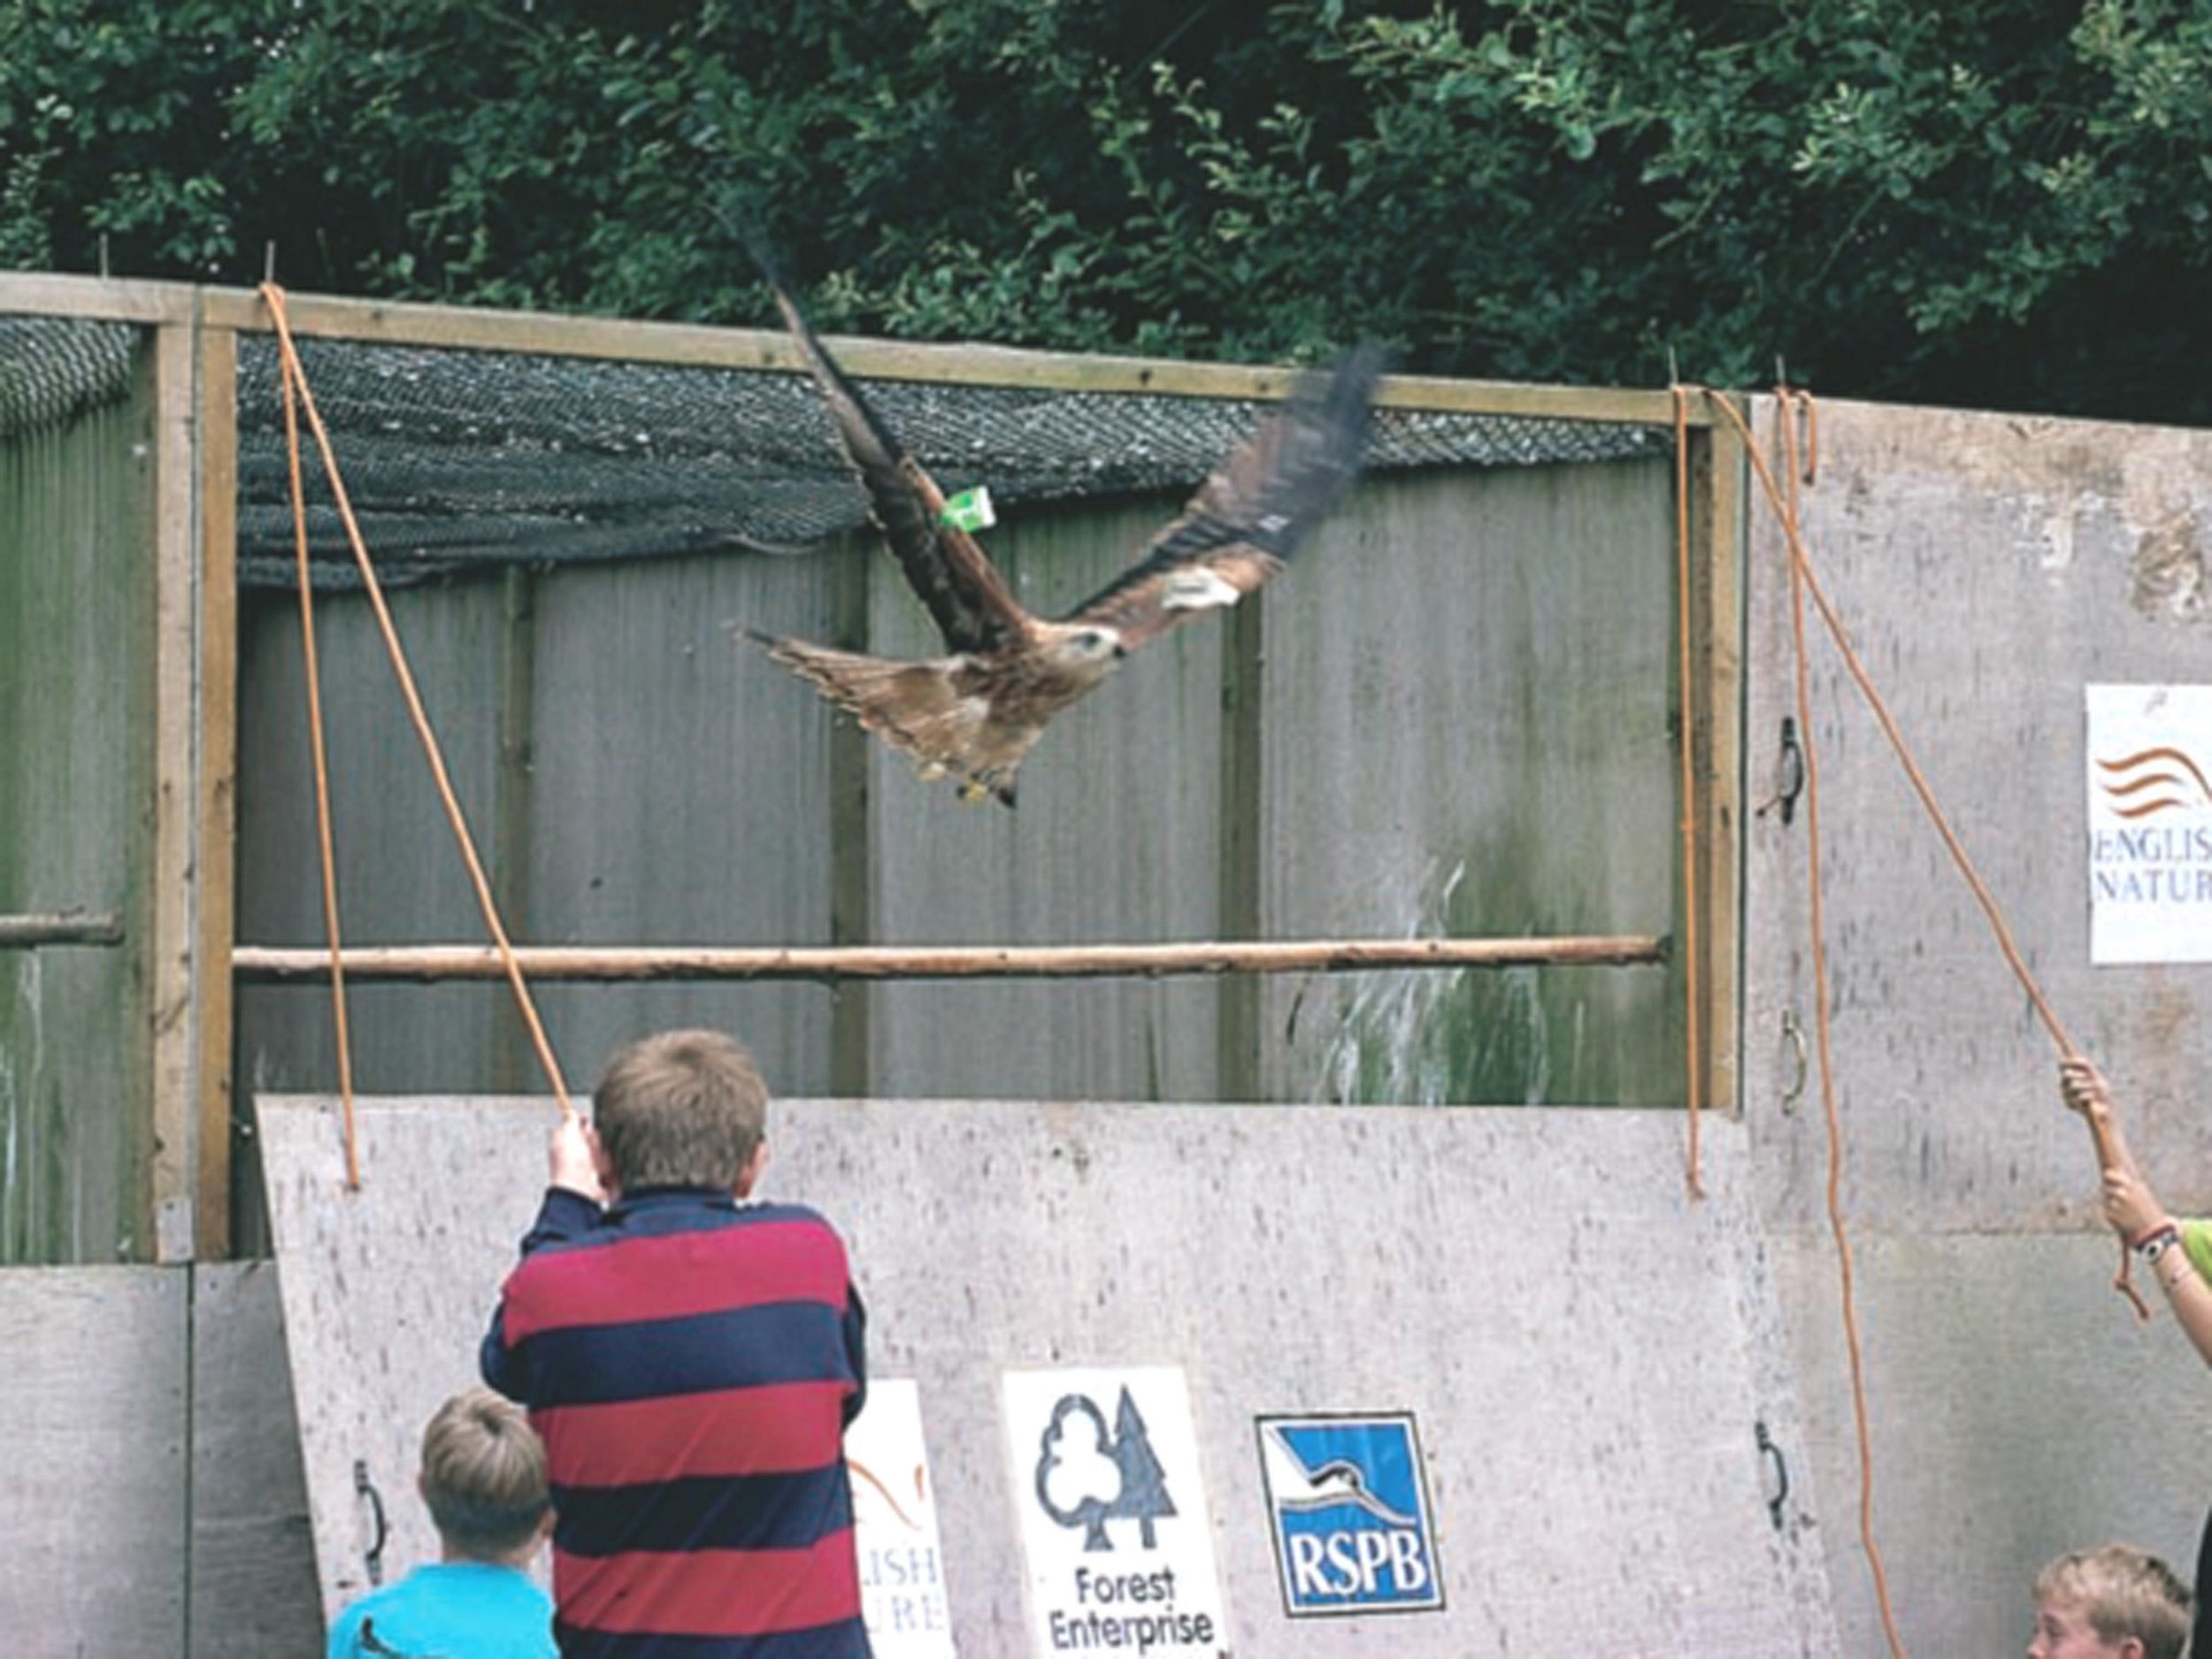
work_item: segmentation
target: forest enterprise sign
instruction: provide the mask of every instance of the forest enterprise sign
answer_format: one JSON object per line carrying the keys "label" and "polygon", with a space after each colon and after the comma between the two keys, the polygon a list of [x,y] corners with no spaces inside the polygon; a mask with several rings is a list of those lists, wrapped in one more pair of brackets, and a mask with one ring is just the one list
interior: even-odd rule
{"label": "forest enterprise sign", "polygon": [[1179,1367],[1007,1372],[1003,1379],[1004,1414],[1025,1566],[1034,1652],[1042,1659],[1066,1653],[1112,1650],[1136,1655],[1225,1655],[1229,1644],[1187,1389]]}
{"label": "forest enterprise sign", "polygon": [[2086,686],[2087,809],[2092,961],[2096,964],[2212,962],[2212,686]]}

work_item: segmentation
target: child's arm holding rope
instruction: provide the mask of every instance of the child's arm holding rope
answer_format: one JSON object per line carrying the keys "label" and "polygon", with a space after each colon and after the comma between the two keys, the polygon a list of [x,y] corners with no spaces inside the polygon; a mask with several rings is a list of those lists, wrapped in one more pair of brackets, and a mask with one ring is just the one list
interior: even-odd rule
{"label": "child's arm holding rope", "polygon": [[608,1201],[603,1172],[604,1167],[595,1129],[576,1113],[569,1112],[555,1125],[549,1141],[549,1186],[580,1195],[598,1206]]}
{"label": "child's arm holding rope", "polygon": [[2120,1237],[2124,1252],[2134,1250],[2159,1282],[2177,1320],[2201,1356],[2212,1365],[2212,1286],[2207,1285],[2183,1237],[2183,1225],[2164,1210],[2127,1146],[2112,1108],[2108,1087],[2098,1069],[2084,1057],[2070,1056],[2061,1062],[2061,1088],[2065,1102],[2089,1124],[2101,1165],[2102,1213]]}

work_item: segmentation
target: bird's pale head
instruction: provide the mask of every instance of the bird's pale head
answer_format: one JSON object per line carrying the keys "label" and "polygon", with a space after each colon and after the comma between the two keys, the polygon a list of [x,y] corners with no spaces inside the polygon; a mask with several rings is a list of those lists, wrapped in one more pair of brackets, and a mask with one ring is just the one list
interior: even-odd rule
{"label": "bird's pale head", "polygon": [[1044,654],[1055,665],[1075,674],[1102,677],[1128,653],[1118,629],[1099,625],[1081,624],[1065,626],[1046,645]]}

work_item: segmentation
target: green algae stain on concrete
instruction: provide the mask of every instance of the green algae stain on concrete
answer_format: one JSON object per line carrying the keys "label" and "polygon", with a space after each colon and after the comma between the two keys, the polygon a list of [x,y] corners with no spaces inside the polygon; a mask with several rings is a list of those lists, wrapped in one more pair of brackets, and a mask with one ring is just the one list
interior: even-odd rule
{"label": "green algae stain on concrete", "polygon": [[[1348,976],[1336,982],[1337,1020],[1322,1064],[1324,1098],[1344,1103],[1654,1105],[1680,1102],[1684,1087],[1681,978],[1671,960],[1662,967],[1530,966]],[[1430,881],[1411,933],[1416,936],[1502,937],[1664,931],[1658,926],[1574,921],[1571,890],[1542,892],[1521,879],[1477,885],[1470,870],[1528,868],[1492,850],[1454,860]]]}

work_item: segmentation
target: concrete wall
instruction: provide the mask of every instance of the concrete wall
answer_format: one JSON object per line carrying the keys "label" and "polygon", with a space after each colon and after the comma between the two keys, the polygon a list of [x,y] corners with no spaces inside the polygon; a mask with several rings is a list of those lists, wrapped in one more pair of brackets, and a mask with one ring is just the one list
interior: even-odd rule
{"label": "concrete wall", "polygon": [[[1680,1117],[1673,1112],[1135,1106],[783,1102],[772,1125],[773,1191],[823,1207],[846,1232],[870,1316],[871,1367],[918,1382],[956,1638],[965,1659],[1028,1654],[1018,1511],[1030,1501],[1028,1470],[1009,1468],[999,1384],[1002,1371],[1174,1364],[1187,1371],[1233,1652],[1317,1655],[1624,1653],[1756,1658],[1836,1654],[1810,1481],[1767,1259],[1750,1222],[1746,1135],[1717,1122],[1707,1141],[1704,1202],[1686,1197]],[[361,1593],[370,1521],[353,1475],[361,1463],[384,1494],[405,1494],[422,1420],[471,1371],[487,1311],[541,1187],[545,1102],[446,1100],[362,1103],[363,1187],[344,1190],[339,1114],[327,1100],[260,1102],[294,1379],[326,1596],[335,1605]],[[1447,1602],[1442,1611],[1289,1622],[1282,1612],[1255,1447],[1256,1416],[1331,1411],[1413,1411],[1425,1455]],[[417,1506],[397,1502],[386,1572],[397,1573],[432,1543]],[[1796,1471],[1788,1500],[1770,1513],[1779,1479],[1758,1442],[1763,1430]]]}
{"label": "concrete wall", "polygon": [[0,1626],[9,1653],[30,1659],[74,1659],[78,1655],[224,1655],[232,1659],[289,1659],[319,1651],[320,1623],[313,1589],[311,1543],[273,1263],[188,1268],[86,1267],[0,1271],[0,1419],[8,1425],[11,1476],[0,1489]]}
{"label": "concrete wall", "polygon": [[[2096,1171],[2085,1128],[2057,1101],[2054,1050],[1816,618],[1810,663],[1847,1225],[1855,1242],[1873,1432],[1877,1528],[1903,1631],[1917,1653],[1996,1652],[2021,1639],[2024,1584],[2051,1554],[2118,1536],[2161,1551],[2187,1573],[2212,1485],[2204,1453],[2212,1387],[2169,1317],[2143,1328],[2108,1287],[2116,1256],[2096,1214]],[[2212,521],[2212,434],[1893,407],[1823,404],[1818,480],[1804,495],[1803,520],[1818,574],[2063,1022],[2113,1078],[2135,1148],[2176,1209],[2212,1211],[2212,1129],[2202,1084],[2212,969],[2089,965],[2084,682],[2203,683],[2212,655],[2205,526]],[[1745,1098],[1762,1217],[1773,1234],[1826,1508],[1824,1517],[1847,1652],[1878,1651],[1881,1638],[1852,1505],[1858,1482],[1838,1304],[1839,1263],[1826,1221],[1827,1134],[1816,1087],[1793,1107],[1784,1101],[1796,1064],[1784,1017],[1811,1031],[1808,814],[1769,810],[1747,822]],[[1755,806],[1775,794],[1780,718],[1794,712],[1787,565],[1773,517],[1762,500],[1751,511],[1745,798]]]}

